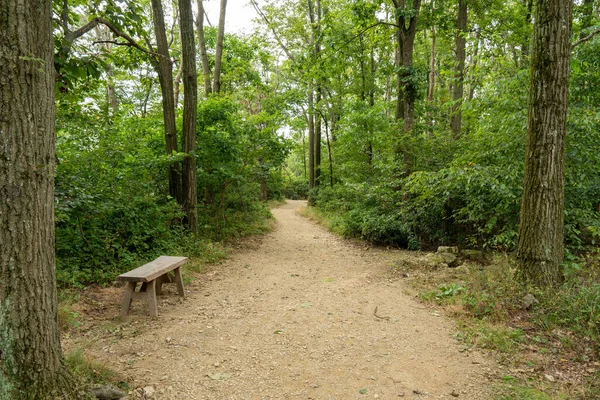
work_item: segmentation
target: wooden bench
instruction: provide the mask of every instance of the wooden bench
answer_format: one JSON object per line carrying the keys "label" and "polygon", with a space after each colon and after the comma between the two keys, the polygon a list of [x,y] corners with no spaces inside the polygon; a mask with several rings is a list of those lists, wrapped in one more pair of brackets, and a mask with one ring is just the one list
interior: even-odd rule
{"label": "wooden bench", "polygon": [[[128,282],[122,302],[121,311],[121,316],[127,316],[133,299],[146,299],[149,306],[149,315],[155,318],[158,314],[156,294],[161,294],[162,283],[173,283],[173,278],[170,277],[168,273],[174,271],[174,280],[177,285],[178,295],[185,299],[184,287],[180,267],[190,260],[186,257],[161,256],[151,262],[133,270],[118,276],[117,280]],[[142,283],[139,292],[135,290],[138,283]]]}

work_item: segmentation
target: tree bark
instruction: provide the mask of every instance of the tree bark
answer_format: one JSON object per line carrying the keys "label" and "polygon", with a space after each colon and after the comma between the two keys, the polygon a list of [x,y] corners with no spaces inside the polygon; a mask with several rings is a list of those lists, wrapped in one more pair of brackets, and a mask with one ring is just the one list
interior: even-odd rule
{"label": "tree bark", "polygon": [[[105,62],[107,63],[106,70],[107,102],[108,108],[114,113],[118,112],[119,102],[116,96],[116,89],[114,81],[114,69],[112,61],[109,59]],[[97,25],[95,28],[96,37],[104,51],[109,54],[111,53],[113,44],[109,42],[110,36],[108,29],[103,25]],[[62,9],[68,12],[68,6]]]}
{"label": "tree bark", "polygon": [[432,44],[430,57],[430,62],[429,81],[427,95],[427,102],[431,103],[433,102],[435,87],[435,83],[436,71],[435,67],[436,57],[436,34],[435,25],[432,28]]}
{"label": "tree bark", "polygon": [[176,74],[174,81],[174,105],[176,110],[177,108],[179,103],[180,91],[181,82],[183,70],[182,72],[182,65],[180,62],[180,65]]}
{"label": "tree bark", "polygon": [[197,182],[196,159],[196,125],[197,103],[197,76],[196,71],[194,27],[191,0],[178,0],[180,12],[180,23],[182,54],[182,69],[184,93],[183,125],[182,134],[183,150],[186,154],[183,163],[183,204],[187,217],[187,226],[190,232],[197,235]]}
{"label": "tree bark", "polygon": [[462,118],[461,108],[463,99],[464,87],[464,74],[466,54],[467,15],[467,7],[466,0],[458,0],[458,14],[457,21],[456,44],[456,66],[454,83],[453,88],[453,103],[451,117],[451,127],[453,134],[456,139],[460,137],[461,132]]}
{"label": "tree bark", "polygon": [[307,115],[308,119],[308,152],[309,190],[315,187],[315,135],[314,112],[314,96],[312,84],[309,84],[308,93],[308,111]]}
{"label": "tree bark", "polygon": [[331,143],[329,135],[329,128],[328,124],[327,119],[324,119],[325,125],[326,140],[328,153],[329,165],[330,183],[330,187],[331,187],[335,186],[334,185],[333,161]]}
{"label": "tree bark", "polygon": [[[321,178],[321,148],[322,126],[321,115],[315,108],[320,107],[320,103],[322,98],[322,90],[320,77],[318,75],[315,80],[316,94],[316,99],[313,107],[312,118],[314,122],[313,128],[314,162],[314,186],[319,186]],[[309,18],[311,25],[311,41],[313,45],[313,58],[315,61],[319,58],[321,50],[321,35],[320,31],[321,15],[321,5],[320,0],[317,0],[314,4],[312,0],[308,0]]]}
{"label": "tree bark", "polygon": [[214,78],[213,87],[215,93],[220,93],[221,89],[221,82],[220,78],[221,74],[221,67],[223,48],[224,35],[226,10],[227,0],[221,0],[220,6],[220,10],[218,32],[217,38],[215,58],[214,73]]}
{"label": "tree bark", "polygon": [[[396,37],[398,49],[396,57],[396,63],[398,68],[397,77],[397,96],[396,119],[398,120],[403,119],[403,129],[405,133],[411,133],[414,128],[414,107],[417,93],[417,89],[411,77],[412,72],[414,44],[417,28],[421,0],[413,0],[412,8],[408,14],[407,12],[405,0],[392,0],[396,9]],[[397,152],[402,155],[403,167],[403,175],[409,175],[412,170],[413,158],[410,150],[406,145],[398,146]],[[407,14],[411,15],[410,17],[404,16]]]}
{"label": "tree bark", "polygon": [[530,88],[525,166],[517,255],[518,265],[518,272],[522,280],[538,286],[550,286],[559,283],[562,279],[561,265],[564,254],[564,189],[566,125],[570,63],[572,11],[573,3],[569,0],[537,0],[532,44]]}
{"label": "tree bark", "polygon": [[51,2],[36,0],[3,0],[0,4],[0,111],[0,399],[12,400],[66,398],[71,399],[80,397],[76,380],[65,366],[61,350],[57,312],[57,296],[55,276],[54,235],[54,184],[55,162],[54,102],[55,73],[53,63],[52,15]]}
{"label": "tree bark", "polygon": [[[315,153],[314,160],[315,158],[314,174],[315,176],[314,181],[315,186],[319,186],[321,182],[321,147],[322,129],[322,125],[321,116],[319,112],[315,112],[314,115],[315,120],[314,133],[314,144],[315,148],[314,153]],[[322,96],[321,89],[320,85],[317,85],[316,94],[316,105],[319,106]]]}
{"label": "tree bark", "polygon": [[210,69],[207,52],[206,45],[204,30],[204,13],[203,0],[197,0],[198,13],[197,22],[197,29],[198,41],[200,49],[201,57],[202,69],[205,93],[206,97],[208,97],[212,91],[212,87],[210,73]]}
{"label": "tree bark", "polygon": [[[178,151],[175,110],[175,99],[173,83],[173,70],[166,33],[162,0],[151,0],[152,6],[154,27],[157,44],[157,50],[160,56],[155,57],[154,65],[158,75],[161,89],[163,111],[164,131],[167,156]],[[169,183],[169,193],[180,205],[183,204],[181,169],[178,163],[169,167],[168,175]]]}
{"label": "tree bark", "polygon": [[478,61],[479,57],[480,37],[479,33],[476,29],[473,34],[475,41],[471,58],[469,65],[468,70],[470,74],[470,79],[468,99],[471,100],[473,99],[477,83],[475,78]]}

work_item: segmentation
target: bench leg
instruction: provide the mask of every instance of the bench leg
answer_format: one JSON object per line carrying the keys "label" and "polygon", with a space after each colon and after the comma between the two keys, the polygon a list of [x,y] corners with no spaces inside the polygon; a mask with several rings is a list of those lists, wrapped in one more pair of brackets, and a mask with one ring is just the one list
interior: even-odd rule
{"label": "bench leg", "polygon": [[149,308],[149,312],[151,317],[157,317],[158,315],[157,305],[156,290],[156,279],[149,282],[147,284],[147,288],[146,292],[147,300]]}
{"label": "bench leg", "polygon": [[165,283],[173,283],[172,279],[168,273],[165,274],[156,279],[157,280],[156,287],[156,294],[161,296],[162,292],[162,285]]}
{"label": "bench leg", "polygon": [[164,275],[157,278],[156,279],[155,291],[157,296],[162,294],[162,285],[165,281],[164,280],[164,276],[166,275]]}
{"label": "bench leg", "polygon": [[181,270],[178,266],[174,271],[175,277],[175,281],[177,285],[178,294],[183,298],[185,298],[184,287],[183,279],[182,278]]}
{"label": "bench leg", "polygon": [[127,316],[129,311],[132,300],[133,294],[137,285],[137,282],[128,282],[128,286],[125,290],[124,296],[122,301],[121,310],[121,316],[125,317],[126,316]]}

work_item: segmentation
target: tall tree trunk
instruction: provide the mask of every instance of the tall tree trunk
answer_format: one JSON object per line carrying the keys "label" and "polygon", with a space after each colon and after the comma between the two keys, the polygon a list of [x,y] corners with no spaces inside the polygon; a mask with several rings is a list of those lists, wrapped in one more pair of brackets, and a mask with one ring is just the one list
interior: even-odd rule
{"label": "tall tree trunk", "polygon": [[570,41],[573,3],[569,0],[537,0],[532,47],[531,70],[525,167],[517,253],[518,271],[523,280],[539,286],[549,286],[559,283],[562,278],[561,264],[564,256],[564,196],[565,144],[571,45]]}
{"label": "tall tree trunk", "polygon": [[309,84],[308,91],[308,111],[307,115],[308,119],[308,159],[309,181],[309,190],[315,187],[315,143],[314,104],[314,96],[312,84]]}
{"label": "tall tree trunk", "polygon": [[116,89],[114,81],[114,68],[111,62],[107,66],[107,92],[108,102],[111,109],[113,113],[117,112],[119,107],[119,101],[116,95]]}
{"label": "tall tree trunk", "polygon": [[221,0],[220,5],[219,23],[218,30],[215,58],[214,73],[214,80],[213,84],[214,92],[220,93],[221,89],[221,82],[220,78],[221,74],[221,67],[223,48],[224,35],[227,0]]}
{"label": "tall tree trunk", "polygon": [[333,164],[332,151],[331,147],[331,143],[329,135],[329,126],[327,120],[328,119],[324,119],[325,125],[325,129],[327,146],[329,163],[330,185],[332,188],[334,185]]}
{"label": "tall tree trunk", "polygon": [[479,57],[480,37],[479,32],[476,30],[474,33],[475,42],[473,51],[469,65],[468,70],[470,74],[470,79],[468,99],[473,100],[477,82],[475,78],[478,61]]}
{"label": "tall tree trunk", "polygon": [[467,17],[467,7],[466,0],[458,0],[458,14],[457,21],[456,44],[456,66],[454,83],[453,88],[453,103],[451,117],[451,128],[455,138],[459,138],[461,134],[462,116],[461,108],[463,99],[464,75],[466,51]]}
{"label": "tall tree trunk", "polygon": [[[370,54],[370,75],[368,91],[369,103],[368,102],[370,111],[372,111],[375,105],[375,93],[376,83],[375,81],[376,77],[377,65],[375,59],[374,50],[372,47]],[[369,124],[367,132],[369,136],[367,145],[368,165],[372,167],[373,161],[373,146],[374,128],[372,124]]]}
{"label": "tall tree trunk", "polygon": [[[322,120],[320,112],[314,112],[315,124],[314,130],[315,162],[315,186],[319,186],[321,182],[321,150],[322,128]],[[318,84],[316,91],[316,105],[318,108],[322,97],[321,88]]]}
{"label": "tall tree trunk", "polygon": [[[314,80],[316,89],[316,102],[310,101],[313,102],[313,108],[309,107],[309,115],[312,115],[313,125],[314,167],[314,179],[313,186],[319,186],[320,182],[321,146],[321,117],[316,108],[320,106],[322,95],[322,90],[319,76]],[[313,46],[312,52],[313,56],[313,60],[317,60],[321,51],[320,38],[320,30],[321,8],[320,0],[316,0],[316,13],[315,10],[315,4],[312,0],[308,0],[309,19],[311,24],[311,32],[310,39]],[[312,89],[310,95],[313,96]]]}
{"label": "tall tree trunk", "polygon": [[180,63],[180,65],[176,74],[174,81],[174,104],[176,110],[177,108],[179,103],[180,91],[181,82],[183,70],[182,69],[182,63]]}
{"label": "tall tree trunk", "polygon": [[210,68],[208,58],[204,30],[204,13],[203,0],[197,0],[198,13],[197,22],[197,29],[198,41],[200,49],[205,93],[206,97],[208,97],[212,91]]}
{"label": "tall tree trunk", "polygon": [[[396,37],[398,49],[396,56],[396,63],[398,67],[397,77],[398,93],[396,112],[396,120],[403,119],[403,129],[405,133],[412,133],[414,126],[414,108],[417,89],[411,77],[413,61],[414,42],[416,34],[421,0],[413,0],[411,10],[407,10],[405,0],[392,0],[396,9]],[[410,149],[405,145],[400,145],[397,150],[402,155],[403,161],[403,175],[409,175],[412,170],[413,164],[413,158]],[[407,18],[405,15],[411,15]]]}
{"label": "tall tree trunk", "polygon": [[[162,0],[151,0],[153,15],[153,21],[157,45],[158,56],[153,63],[158,75],[161,89],[165,140],[167,156],[179,151],[178,150],[175,110],[175,98],[173,84],[173,73],[165,27]],[[180,205],[183,204],[181,169],[179,163],[175,163],[169,166],[168,176],[169,182],[169,193]]]}
{"label": "tall tree trunk", "polygon": [[[109,59],[105,62],[107,63],[106,72],[107,100],[108,107],[113,113],[118,111],[119,102],[116,96],[116,90],[114,82],[114,69],[113,64]],[[101,46],[107,54],[110,54],[112,49],[112,43],[109,42],[111,38],[110,32],[106,26],[102,25],[97,25],[94,29],[97,39],[101,44]],[[62,9],[67,12],[67,21],[68,19],[68,5]]]}
{"label": "tall tree trunk", "polygon": [[61,350],[57,312],[57,296],[55,276],[54,231],[54,182],[55,164],[54,99],[55,73],[53,63],[52,2],[36,0],[3,0],[0,4],[0,111],[0,398],[4,400],[78,398],[78,385],[65,365]]}
{"label": "tall tree trunk", "polygon": [[436,34],[435,25],[432,28],[432,44],[430,57],[430,62],[429,81],[427,95],[427,102],[431,103],[433,102],[435,87],[435,83],[436,71],[435,67],[436,57]]}
{"label": "tall tree trunk", "polygon": [[180,12],[180,23],[182,54],[182,68],[184,92],[183,126],[182,133],[183,150],[186,154],[183,163],[183,204],[187,217],[187,225],[190,232],[197,235],[197,177],[195,152],[196,148],[196,124],[197,102],[197,81],[195,52],[194,27],[191,0],[178,0]]}

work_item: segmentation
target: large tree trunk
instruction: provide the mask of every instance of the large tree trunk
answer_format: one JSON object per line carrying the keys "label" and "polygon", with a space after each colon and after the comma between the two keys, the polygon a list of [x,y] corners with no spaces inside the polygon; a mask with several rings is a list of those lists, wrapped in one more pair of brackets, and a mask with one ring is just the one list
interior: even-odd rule
{"label": "large tree trunk", "polygon": [[216,47],[215,59],[214,72],[214,80],[213,85],[215,93],[220,93],[221,89],[221,82],[220,78],[221,74],[221,67],[223,48],[224,35],[226,10],[227,0],[221,0],[220,7],[220,11],[218,31]]}
{"label": "large tree trunk", "polygon": [[572,10],[573,4],[571,0],[538,0],[536,6],[536,11],[532,47],[531,70],[525,167],[517,256],[519,274],[524,281],[540,286],[549,286],[558,283],[562,278],[561,265],[564,253],[564,186],[566,125],[570,63]]}
{"label": "large tree trunk", "polygon": [[[398,68],[397,77],[398,92],[396,112],[396,120],[403,119],[403,129],[405,133],[412,133],[414,126],[414,111],[417,89],[411,77],[413,58],[414,43],[417,29],[421,0],[413,0],[411,10],[406,9],[405,0],[393,0],[396,11],[396,37],[398,49],[396,59],[396,63]],[[409,175],[412,170],[413,158],[410,150],[406,145],[398,146],[398,152],[402,155],[403,161],[403,171],[404,175]],[[406,14],[412,15],[409,17],[405,17]]]}
{"label": "large tree trunk", "polygon": [[[158,75],[161,89],[163,110],[164,130],[166,149],[166,153],[170,155],[178,151],[175,110],[175,98],[173,84],[173,73],[165,27],[163,9],[161,0],[152,0],[153,19],[155,34],[157,42],[157,50],[159,55],[155,61],[154,65]],[[181,179],[181,169],[178,163],[169,167],[168,178],[169,176],[169,190],[170,194],[179,204],[183,204],[182,186]]]}
{"label": "large tree trunk", "polygon": [[180,23],[182,54],[182,68],[184,92],[184,104],[182,137],[183,151],[187,154],[183,162],[183,190],[184,208],[187,215],[187,225],[190,232],[197,234],[197,177],[195,152],[196,148],[196,125],[197,103],[197,76],[196,71],[194,27],[191,0],[178,0],[180,12]]}
{"label": "large tree trunk", "polygon": [[0,398],[4,400],[78,398],[78,390],[76,382],[65,366],[61,351],[57,313],[57,297],[55,277],[54,232],[54,182],[55,164],[54,97],[55,73],[53,66],[53,50],[51,2],[36,0],[3,0],[0,4],[0,111]]}
{"label": "large tree trunk", "polygon": [[197,0],[198,13],[197,22],[197,29],[198,41],[200,49],[201,57],[202,69],[205,93],[206,97],[208,97],[212,91],[211,79],[210,74],[210,69],[207,52],[206,45],[204,30],[204,13],[203,0]]}
{"label": "large tree trunk", "polygon": [[451,128],[455,138],[459,138],[461,133],[462,117],[461,109],[463,98],[464,76],[466,53],[467,16],[467,7],[466,0],[458,0],[458,14],[457,21],[456,44],[456,66],[454,83],[453,88],[453,103],[451,117]]}
{"label": "large tree trunk", "polygon": [[[321,182],[321,149],[322,127],[322,121],[321,114],[315,109],[321,106],[322,93],[321,80],[318,76],[315,80],[316,92],[315,106],[313,109],[314,131],[314,137],[313,141],[314,147],[314,186],[319,186]],[[309,13],[309,17],[311,24],[311,41],[314,45],[313,50],[314,61],[318,59],[321,51],[321,35],[320,31],[321,15],[321,5],[320,0],[317,0],[313,5],[313,0],[308,0]]]}

